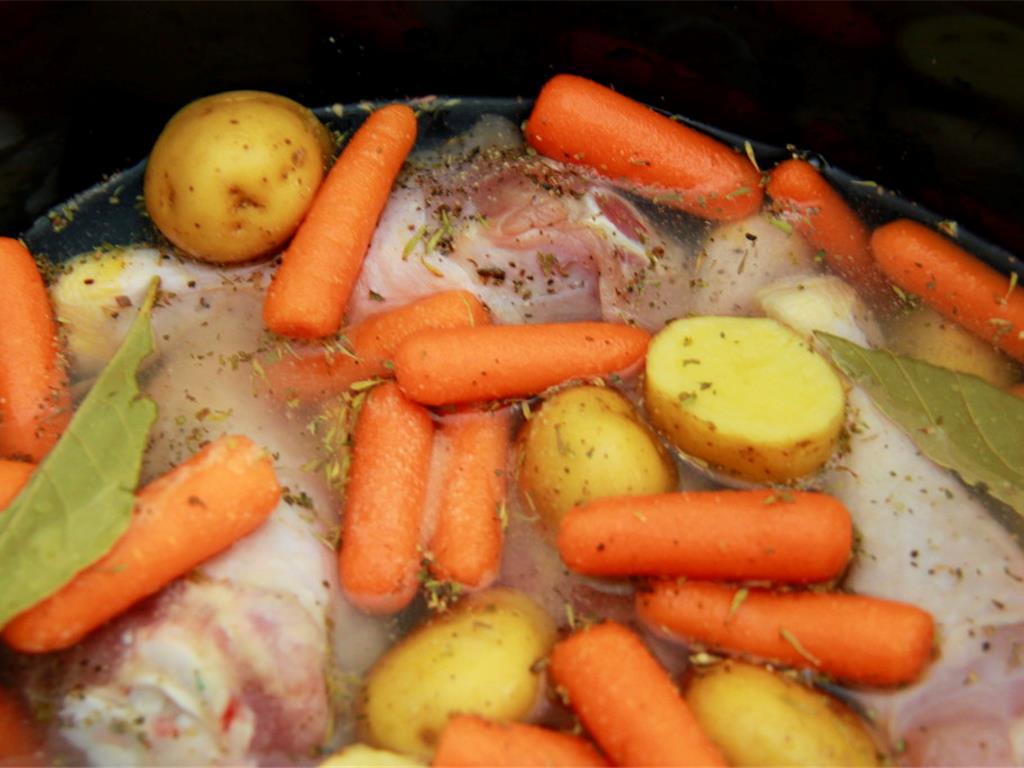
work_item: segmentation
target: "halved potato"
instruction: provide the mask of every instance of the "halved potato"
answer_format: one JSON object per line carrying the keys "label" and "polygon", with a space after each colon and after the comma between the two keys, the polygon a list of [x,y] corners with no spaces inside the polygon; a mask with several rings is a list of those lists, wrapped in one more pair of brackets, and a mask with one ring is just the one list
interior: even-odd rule
{"label": "halved potato", "polygon": [[652,423],[684,452],[745,479],[761,482],[785,481],[801,477],[821,467],[831,455],[843,425],[846,399],[842,382],[830,365],[796,334],[775,321],[766,318],[700,317],[676,320],[652,338],[646,361],[645,404]]}

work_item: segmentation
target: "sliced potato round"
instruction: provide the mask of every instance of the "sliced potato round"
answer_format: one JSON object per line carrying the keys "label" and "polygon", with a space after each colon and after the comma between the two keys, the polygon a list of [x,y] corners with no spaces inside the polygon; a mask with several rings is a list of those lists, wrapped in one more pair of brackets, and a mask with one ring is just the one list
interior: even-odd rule
{"label": "sliced potato round", "polygon": [[240,262],[270,253],[285,242],[300,224],[320,184],[333,146],[328,131],[308,109],[285,97],[256,91],[237,91],[210,96],[190,103],[171,118],[156,142],[148,160],[144,185],[145,204],[154,223],[171,242],[192,257],[214,262]]}
{"label": "sliced potato round", "polygon": [[711,667],[694,678],[686,690],[685,698],[702,728],[717,745],[731,766],[872,766],[880,764],[880,758],[871,735],[856,715],[838,700],[760,667],[735,661],[727,661]]}
{"label": "sliced potato round", "polygon": [[1020,368],[995,347],[954,323],[947,320],[929,307],[921,307],[887,320],[884,326],[886,337],[886,345],[891,351],[919,359],[932,364],[961,372],[975,375],[998,387],[1009,387],[1020,379]]}
{"label": "sliced potato round", "polygon": [[740,477],[758,482],[791,480],[815,471],[829,459],[841,431],[845,410],[844,386],[835,371],[796,334],[770,318],[701,317],[677,320],[653,337],[646,360],[645,404],[653,424],[682,451]]}
{"label": "sliced potato round", "polygon": [[529,714],[542,694],[543,673],[535,664],[547,655],[555,639],[555,627],[551,618],[527,596],[514,590],[497,588],[470,595],[449,612],[438,616],[391,648],[368,673],[361,700],[360,737],[371,745],[429,760],[447,720],[454,713],[476,714],[497,721],[521,720]]}
{"label": "sliced potato round", "polygon": [[631,403],[614,389],[597,386],[579,386],[559,392],[546,400],[540,409],[525,425],[520,437],[521,463],[519,471],[519,485],[553,531],[567,511],[575,505],[605,496],[666,492],[676,488],[677,476],[675,465],[647,426],[643,424]]}

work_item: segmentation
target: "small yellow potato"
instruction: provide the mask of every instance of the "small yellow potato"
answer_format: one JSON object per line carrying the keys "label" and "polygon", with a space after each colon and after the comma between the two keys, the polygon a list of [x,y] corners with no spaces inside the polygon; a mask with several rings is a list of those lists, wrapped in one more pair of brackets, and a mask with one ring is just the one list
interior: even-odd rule
{"label": "small yellow potato", "polygon": [[597,386],[580,386],[560,392],[549,398],[524,426],[520,436],[520,487],[551,530],[556,530],[561,519],[574,505],[606,496],[667,492],[675,489],[677,482],[676,467],[651,430],[643,424],[631,403],[614,389]]}
{"label": "small yellow potato", "polygon": [[845,396],[842,382],[832,367],[795,333],[770,318],[700,317],[674,321],[652,338],[646,359],[645,404],[652,423],[680,450],[738,477],[759,482],[778,482],[797,478],[819,469],[831,455],[844,422]]}
{"label": "small yellow potato", "polygon": [[282,96],[254,91],[235,91],[196,100],[175,114],[164,128],[149,157],[144,184],[145,205],[154,223],[173,244],[194,258],[221,263],[247,261],[274,251],[294,233],[309,207],[324,176],[324,169],[333,148],[329,133],[310,110]]}
{"label": "small yellow potato", "polygon": [[426,763],[391,751],[375,749],[364,744],[357,743],[348,746],[331,756],[319,764],[319,768],[375,768],[392,766],[428,768]]}
{"label": "small yellow potato", "polygon": [[919,359],[934,365],[977,376],[1000,388],[1008,387],[1020,380],[1020,371],[1018,366],[994,347],[952,322],[946,320],[935,311],[927,307],[921,307],[889,319],[884,325],[887,346],[891,351]]}
{"label": "small yellow potato", "polygon": [[716,743],[728,763],[733,766],[875,766],[880,764],[880,756],[870,735],[864,725],[852,711],[835,698],[760,667],[735,661],[727,661],[708,668],[693,679],[685,693],[686,700],[705,733]]}
{"label": "small yellow potato", "polygon": [[392,647],[368,673],[360,704],[360,739],[371,745],[429,761],[447,719],[454,713],[477,714],[499,722],[525,719],[542,696],[544,673],[536,664],[547,655],[555,639],[555,623],[537,604],[521,593],[510,589],[496,588],[468,596],[448,612],[437,616]]}

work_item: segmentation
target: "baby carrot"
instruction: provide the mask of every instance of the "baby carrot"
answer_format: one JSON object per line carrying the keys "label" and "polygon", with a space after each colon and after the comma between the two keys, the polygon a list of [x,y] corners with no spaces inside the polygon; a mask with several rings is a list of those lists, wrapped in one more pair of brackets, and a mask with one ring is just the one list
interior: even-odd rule
{"label": "baby carrot", "polygon": [[666,202],[695,215],[716,220],[735,220],[751,214],[760,208],[763,196],[758,170],[745,157],[720,142],[592,81],[576,76],[563,74],[553,77],[541,90],[525,128],[527,141],[540,153],[566,163],[582,164],[605,176],[668,190]]}
{"label": "baby carrot", "polygon": [[490,316],[487,309],[472,293],[462,290],[452,290],[433,294],[391,311],[375,315],[367,319],[353,330],[352,337],[353,346],[360,356],[386,360],[393,358],[400,343],[414,333],[422,330],[470,327],[490,324]]}
{"label": "baby carrot", "polygon": [[130,527],[105,556],[81,572],[55,594],[14,618],[3,630],[3,639],[18,651],[35,653],[59,650],[73,645],[94,629],[218,553],[258,527],[277,505],[281,492],[269,455],[260,447],[244,436],[222,436],[185,462],[139,491]]}
{"label": "baby carrot", "polygon": [[394,383],[386,383],[372,389],[359,414],[355,430],[353,456],[346,493],[339,564],[342,588],[357,608],[370,613],[392,613],[401,610],[416,594],[427,479],[430,466],[434,427],[428,412],[405,398]]}
{"label": "baby carrot", "polygon": [[28,480],[35,468],[35,465],[27,462],[0,460],[0,511],[6,508],[14,499]]}
{"label": "baby carrot", "polygon": [[[30,724],[29,718],[14,693],[8,690],[0,688],[0,761],[7,765],[21,765],[36,764],[30,759],[41,746],[40,740]],[[18,762],[8,762],[17,758]]]}
{"label": "baby carrot", "polygon": [[321,186],[305,219],[297,231],[270,286],[264,305],[264,322],[271,331],[293,337],[310,338],[327,336],[337,331],[379,218],[387,201],[392,185],[416,139],[416,116],[407,105],[394,104],[377,109],[357,131],[339,157]]}
{"label": "baby carrot", "polygon": [[568,695],[569,703],[585,727],[613,762],[620,765],[650,766],[659,765],[724,765],[724,761],[716,748],[702,731],[668,674],[658,663],[638,636],[620,624],[608,622],[580,630],[557,644],[550,657],[550,670],[554,680]]}
{"label": "baby carrot", "polygon": [[306,357],[287,357],[265,368],[271,391],[284,400],[296,397],[304,401],[316,400],[343,392],[354,382],[377,376],[386,377],[390,375],[388,361],[392,360],[399,343],[417,331],[434,328],[450,328],[489,324],[490,316],[485,306],[470,292],[459,290],[436,293],[398,308],[372,316],[350,330],[348,334],[354,356],[341,353],[319,354]]}
{"label": "baby carrot", "polygon": [[869,250],[869,233],[864,224],[841,196],[810,163],[799,159],[790,159],[779,164],[771,172],[766,189],[775,206],[814,249],[821,252],[826,263],[841,277],[864,290],[865,294],[874,299],[889,298],[885,281]]}
{"label": "baby carrot", "polygon": [[344,392],[354,383],[389,373],[377,362],[341,352],[331,352],[298,357],[286,356],[280,360],[264,366],[268,390],[276,399],[294,404],[295,400],[305,403],[318,401]]}
{"label": "baby carrot", "polygon": [[536,766],[603,766],[608,764],[591,745],[579,737],[537,726],[514,722],[499,723],[470,715],[456,715],[449,719],[442,732],[432,764],[436,768],[469,768],[475,766],[486,766],[494,768],[510,768]]}
{"label": "baby carrot", "polygon": [[57,330],[46,289],[35,262],[25,246],[18,240],[0,237],[0,303],[4,314],[0,329],[0,456],[40,460],[56,442],[71,417],[71,401],[67,381],[59,359]]}
{"label": "baby carrot", "polygon": [[938,233],[917,222],[901,219],[877,228],[871,236],[871,246],[875,257],[886,276],[901,289],[917,296],[941,314],[983,339],[994,344],[1019,361],[1024,361],[1024,289]]}
{"label": "baby carrot", "polygon": [[404,392],[415,401],[431,405],[437,405],[531,395],[572,378],[608,374],[628,368],[643,359],[650,339],[649,334],[641,329],[619,324],[583,322],[559,324],[511,325],[420,331],[399,344],[395,357],[395,375]]}
{"label": "baby carrot", "polygon": [[446,417],[438,431],[434,449],[445,457],[434,532],[429,546],[432,554],[431,573],[440,580],[456,582],[473,589],[486,587],[494,580],[500,567],[503,538],[503,523],[498,513],[506,494],[506,461],[509,443],[509,420],[507,410],[490,412],[468,412]]}
{"label": "baby carrot", "polygon": [[682,576],[701,579],[750,580],[803,583],[828,580],[840,574],[848,561],[852,540],[852,527],[849,513],[839,501],[824,494],[804,492],[742,491],[722,490],[602,498],[573,509],[561,521],[557,544],[564,563],[580,573],[603,576]]}
{"label": "baby carrot", "polygon": [[864,596],[820,593],[775,593],[759,590],[743,590],[707,582],[658,581],[649,592],[637,595],[638,616],[650,627],[686,640],[795,666],[816,669],[844,681],[882,686],[906,684],[918,677],[931,658],[934,624],[931,614],[911,605]]}

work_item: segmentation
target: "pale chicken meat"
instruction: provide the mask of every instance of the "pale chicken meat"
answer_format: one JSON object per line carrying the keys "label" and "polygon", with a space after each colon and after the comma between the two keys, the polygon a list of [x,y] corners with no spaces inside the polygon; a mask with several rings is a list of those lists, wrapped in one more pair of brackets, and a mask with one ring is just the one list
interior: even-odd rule
{"label": "pale chicken meat", "polygon": [[[256,531],[167,590],[89,638],[68,654],[67,673],[55,681],[30,668],[27,687],[34,698],[56,699],[54,725],[48,737],[56,752],[96,765],[302,763],[343,734],[334,727],[339,713],[337,681],[362,672],[387,643],[387,625],[361,616],[344,603],[338,587],[334,539],[337,534],[337,502],[324,476],[306,466],[321,448],[302,420],[269,406],[260,393],[257,363],[265,342],[260,320],[264,278],[251,267],[225,271],[190,263],[170,263],[153,250],[118,253],[116,275],[169,274],[173,281],[153,314],[157,351],[143,378],[143,389],[160,405],[144,467],[144,480],[160,475],[221,434],[244,433],[272,453],[284,496],[269,520]],[[123,332],[125,317],[112,318],[97,302],[98,321],[68,328],[69,334],[96,355],[103,349],[82,332]],[[117,287],[122,299],[121,315],[132,316],[143,281],[134,279]]]}
{"label": "pale chicken meat", "polygon": [[[1024,763],[1024,675],[1021,670],[1024,647],[1024,553],[977,496],[963,486],[956,477],[924,456],[905,433],[885,416],[862,389],[854,385],[848,394],[849,444],[820,479],[823,489],[843,501],[850,511],[858,535],[854,558],[843,585],[856,592],[914,604],[928,610],[938,622],[936,658],[921,680],[903,690],[856,693],[908,765],[1003,765]],[[877,334],[868,311],[837,278],[788,281],[761,291],[760,298],[768,313],[807,335],[816,330],[832,333],[866,347]]]}
{"label": "pale chicken meat", "polygon": [[683,312],[689,276],[690,251],[683,243],[662,233],[632,202],[616,190],[544,160],[511,149],[491,147],[470,158],[454,160],[441,169],[414,170],[405,176],[383,213],[350,304],[350,322],[443,290],[462,289],[474,293],[488,306],[498,323],[565,322],[599,318],[635,324],[653,330]]}

